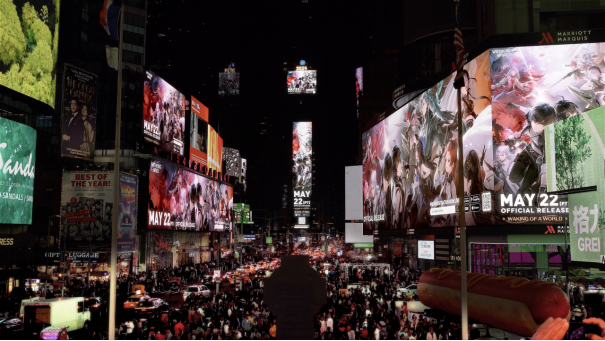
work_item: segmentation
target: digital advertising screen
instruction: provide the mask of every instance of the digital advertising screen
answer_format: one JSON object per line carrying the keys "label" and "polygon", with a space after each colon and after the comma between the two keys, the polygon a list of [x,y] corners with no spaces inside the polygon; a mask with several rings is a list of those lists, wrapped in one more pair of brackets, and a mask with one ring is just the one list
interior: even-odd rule
{"label": "digital advertising screen", "polygon": [[137,229],[136,230],[137,214],[137,193],[138,189],[137,182],[137,178],[135,175],[120,173],[119,184],[119,195],[118,216],[119,227],[118,230],[118,252],[135,252],[135,245]]}
{"label": "digital advertising screen", "polygon": [[113,198],[114,185],[113,181],[114,177],[113,172],[64,172],[62,182],[61,205],[61,222],[66,235],[66,243],[70,245],[102,245],[111,243],[112,219],[112,214],[115,208]]}
{"label": "digital advertising screen", "polygon": [[193,96],[191,96],[190,111],[190,162],[195,162],[202,167],[207,165],[208,135],[208,129],[209,109]]}
{"label": "digital advertising screen", "polygon": [[317,70],[300,70],[298,71],[287,71],[287,89],[289,94],[315,94],[317,89]]}
{"label": "digital advertising screen", "polygon": [[64,76],[62,98],[62,123],[61,156],[66,157],[77,158],[92,161],[94,158],[94,154],[96,137],[97,105],[97,95],[98,91],[97,86],[98,76],[94,74],[69,64],[65,64],[63,78]]}
{"label": "digital advertising screen", "polygon": [[37,131],[26,125],[0,117],[0,169],[3,169],[0,173],[0,224],[31,224],[33,204]]}
{"label": "digital advertising screen", "polygon": [[223,158],[225,165],[225,174],[232,177],[237,177],[235,178],[240,179],[242,168],[242,161],[239,150],[227,147],[223,147]]}
{"label": "digital advertising screen", "polygon": [[148,229],[163,230],[204,231],[222,231],[230,229],[234,220],[233,205],[233,188],[227,185],[189,171],[171,163],[159,161],[151,161],[149,187],[150,200],[148,206]]}
{"label": "digital advertising screen", "polygon": [[2,4],[0,38],[0,85],[4,86],[47,104],[53,108],[55,107],[56,80],[56,63],[58,56],[60,0],[4,0]]}
{"label": "digital advertising screen", "polygon": [[312,136],[312,122],[293,122],[292,142],[293,181],[292,185],[294,217],[310,217],[312,189],[312,165],[313,161]]}
{"label": "digital advertising screen", "polygon": [[246,190],[246,186],[247,182],[246,183],[247,171],[247,159],[242,158],[242,160],[241,165],[242,163],[241,176],[240,181],[242,182],[244,186],[244,190]]}
{"label": "digital advertising screen", "polygon": [[214,129],[212,126],[208,125],[208,144],[207,165],[210,170],[215,170],[218,172],[222,172],[222,160],[223,140]]}
{"label": "digital advertising screen", "polygon": [[218,94],[221,96],[230,96],[239,95],[240,79],[240,72],[219,72],[219,89]]}
{"label": "digital advertising screen", "polygon": [[359,119],[359,99],[363,94],[363,67],[361,67],[356,69],[355,75],[356,83],[356,88],[357,108],[357,116]]}
{"label": "digital advertising screen", "polygon": [[[547,156],[547,176],[549,192],[582,190],[568,196],[570,247],[572,261],[603,263],[603,254],[602,245],[605,240],[605,235],[600,227],[605,218],[605,211],[599,208],[605,206],[605,179],[603,166],[605,158],[605,142],[602,137],[605,136],[605,107],[599,107],[592,110],[584,112],[575,108],[570,112],[552,125],[546,127],[545,137]],[[595,185],[595,189],[587,190]]]}
{"label": "digital advertising screen", "polygon": [[418,240],[418,259],[433,260],[435,259],[435,254],[434,241],[430,240]]}
{"label": "digital advertising screen", "polygon": [[168,153],[172,152],[184,156],[185,126],[185,119],[186,101],[185,96],[171,85],[155,74],[151,71],[147,71],[144,86],[143,119],[143,135],[145,140],[160,146],[163,151]]}

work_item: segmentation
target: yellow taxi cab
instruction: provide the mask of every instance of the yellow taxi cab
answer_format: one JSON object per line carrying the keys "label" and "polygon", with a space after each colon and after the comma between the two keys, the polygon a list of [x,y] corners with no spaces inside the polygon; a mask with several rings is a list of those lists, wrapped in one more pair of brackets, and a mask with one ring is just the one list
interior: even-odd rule
{"label": "yellow taxi cab", "polygon": [[138,303],[149,300],[150,296],[142,294],[136,294],[127,298],[125,302],[124,303],[124,309],[135,309],[138,304]]}

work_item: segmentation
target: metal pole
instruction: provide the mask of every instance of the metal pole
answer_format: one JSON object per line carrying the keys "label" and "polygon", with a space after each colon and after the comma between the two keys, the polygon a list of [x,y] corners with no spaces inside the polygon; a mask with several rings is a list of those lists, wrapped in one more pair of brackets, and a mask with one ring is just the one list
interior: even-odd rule
{"label": "metal pole", "polygon": [[114,209],[112,213],[112,235],[110,268],[109,313],[108,319],[109,323],[108,331],[110,340],[115,340],[116,290],[117,253],[118,221],[117,207],[119,200],[118,192],[119,176],[120,135],[121,131],[121,99],[122,77],[122,57],[124,5],[123,4],[120,13],[120,29],[119,52],[118,56],[119,58],[117,99],[115,144],[114,159],[114,178],[113,182],[114,192]]}
{"label": "metal pole", "polygon": [[463,140],[462,129],[463,127],[461,109],[461,90],[458,86],[457,93],[458,115],[457,114],[458,132],[458,179],[459,217],[460,239],[461,263],[461,316],[462,340],[468,340],[468,317],[467,294],[467,270],[466,247],[465,213],[463,164],[464,160],[463,147]]}

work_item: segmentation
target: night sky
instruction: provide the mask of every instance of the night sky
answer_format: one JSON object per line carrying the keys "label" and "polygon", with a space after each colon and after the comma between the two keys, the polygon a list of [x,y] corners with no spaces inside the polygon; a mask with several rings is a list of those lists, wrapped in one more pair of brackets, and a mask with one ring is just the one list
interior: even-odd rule
{"label": "night sky", "polygon": [[[292,121],[313,121],[315,168],[314,194],[316,199],[327,213],[325,218],[339,226],[344,225],[344,166],[356,164],[358,135],[355,92],[355,68],[363,66],[364,50],[362,39],[364,7],[353,1],[257,1],[162,1],[150,0],[148,6],[148,18],[146,66],[187,95],[193,95],[210,108],[210,124],[220,131],[225,146],[239,149],[249,164],[247,201],[255,208],[281,208],[281,197],[271,198],[291,175],[283,173],[290,168],[291,138]],[[301,59],[317,71],[317,95],[287,95],[285,68],[292,70]],[[233,61],[241,78],[239,98],[218,96],[218,74]],[[261,121],[271,124],[266,141],[259,134]]]}

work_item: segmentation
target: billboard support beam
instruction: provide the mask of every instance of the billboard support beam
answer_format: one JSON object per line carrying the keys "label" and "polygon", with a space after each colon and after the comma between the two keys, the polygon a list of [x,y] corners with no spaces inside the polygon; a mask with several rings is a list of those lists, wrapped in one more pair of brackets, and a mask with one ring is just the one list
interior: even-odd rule
{"label": "billboard support beam", "polygon": [[[463,148],[463,140],[462,129],[463,125],[461,107],[461,87],[457,87],[457,103],[458,111],[457,115],[458,135],[458,182],[459,186],[458,191],[459,217],[460,241],[461,263],[461,267],[460,271],[461,275],[461,318],[462,340],[468,340],[468,317],[467,294],[467,272],[466,245],[465,210],[463,164],[464,157]],[[462,79],[464,77],[460,75]]]}
{"label": "billboard support beam", "polygon": [[[120,30],[119,51],[118,58],[119,58],[117,99],[116,118],[116,132],[115,141],[114,164],[114,205],[118,205],[119,201],[119,167],[120,145],[121,121],[121,100],[122,78],[123,27],[124,9],[123,3],[120,12]],[[115,339],[115,332],[116,299],[117,255],[118,223],[117,208],[112,213],[112,234],[110,268],[109,313],[109,321],[108,332],[110,341]]]}

